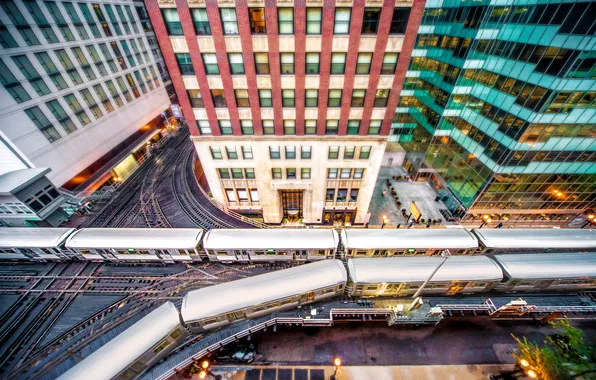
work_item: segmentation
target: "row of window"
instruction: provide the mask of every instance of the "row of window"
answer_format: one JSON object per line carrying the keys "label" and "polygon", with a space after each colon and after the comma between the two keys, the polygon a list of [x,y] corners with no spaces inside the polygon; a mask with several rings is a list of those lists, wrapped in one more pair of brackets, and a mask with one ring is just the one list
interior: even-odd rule
{"label": "row of window", "polygon": [[19,202],[10,202],[6,203],[0,204],[0,214],[10,215],[14,215],[33,214],[33,212],[26,206],[23,203]]}
{"label": "row of window", "polygon": [[[326,120],[325,135],[338,135],[339,119]],[[221,135],[233,135],[233,128],[230,120],[218,120]],[[296,135],[296,127],[295,120],[283,120],[283,129],[284,135]],[[367,135],[379,135],[383,120],[370,120]],[[254,129],[252,120],[240,120],[241,124],[241,130],[243,135],[254,135]],[[304,131],[306,135],[315,135],[317,132],[317,120],[305,120]],[[347,131],[347,135],[358,135],[361,121],[359,120],[348,120]],[[274,120],[263,120],[263,135],[275,135]],[[208,120],[198,120],[197,124],[202,135],[211,135],[212,131]]]}
{"label": "row of window", "polygon": [[[254,168],[218,168],[219,179],[255,179],[255,172]],[[327,172],[327,179],[362,179],[364,174],[365,169],[361,168],[329,168]],[[286,168],[286,179],[297,179],[297,168]],[[300,179],[311,179],[311,168],[300,168]],[[282,168],[272,168],[272,179],[282,179]]]}
{"label": "row of window", "polygon": [[[335,7],[333,32],[336,36],[349,34],[352,15],[352,8],[346,7]],[[278,34],[283,35],[291,35],[295,33],[294,8],[288,7],[277,7]],[[323,8],[317,7],[306,7],[305,33],[309,35],[322,35],[322,22]],[[259,7],[248,7],[250,34],[267,34],[267,23],[265,15],[265,8]],[[376,34],[380,23],[381,7],[366,7],[364,11],[361,29],[361,34]],[[190,9],[196,35],[212,35],[211,26],[206,8],[192,8]],[[237,15],[235,8],[219,8],[220,16],[224,35],[236,35],[240,34]],[[394,8],[389,31],[390,34],[405,34],[411,8]],[[169,35],[184,35],[183,29],[177,10],[173,8],[162,9],[163,18]]]}
{"label": "row of window", "polygon": [[[367,90],[363,89],[353,89],[350,104],[351,107],[364,107]],[[341,107],[343,90],[339,89],[332,89],[328,91],[328,96],[327,107]],[[319,99],[319,90],[306,88],[304,102],[305,107],[318,107]],[[373,107],[386,107],[390,93],[390,89],[376,89]],[[242,89],[236,89],[234,92],[237,107],[250,107],[250,100],[248,90]],[[282,107],[296,107],[295,89],[282,89]],[[204,108],[204,101],[199,90],[187,90],[188,97],[193,108]],[[273,107],[272,90],[266,89],[264,90],[258,90],[259,100],[260,107]],[[218,89],[216,90],[211,90],[211,96],[215,107],[222,108],[227,107],[224,90]]]}
{"label": "row of window", "polygon": [[[104,116],[99,104],[101,103],[106,112],[110,113],[114,111],[114,107],[111,101],[112,99],[118,107],[122,107],[124,104],[116,86],[112,80],[109,80],[104,83],[108,89],[110,96],[109,97],[103,86],[98,83],[92,87],[96,97],[100,100],[98,102],[89,88],[82,89],[78,92],[96,120]],[[35,106],[23,110],[43,134],[49,142],[54,142],[62,137],[40,108],[39,106]],[[67,134],[74,132],[77,128],[70,116],[65,110],[59,98],[44,103]],[[135,98],[140,98],[141,94],[131,73],[124,76],[115,78],[117,85],[127,102],[134,101],[131,91]],[[86,111],[82,106],[75,93],[71,93],[63,95],[62,99],[68,106],[83,127],[92,122]],[[134,74],[143,93],[148,93],[147,88],[139,71],[135,71]],[[147,83],[152,91],[154,87],[151,80],[147,79]],[[159,80],[155,76],[154,82],[159,86]],[[147,69],[143,69],[143,73],[148,77]],[[130,91],[125,82],[125,78],[130,87]]]}
{"label": "row of window", "polygon": [[328,188],[326,191],[326,202],[357,202],[357,198],[359,193],[359,189],[344,189],[346,188],[340,189]]}
{"label": "row of window", "polygon": [[[53,25],[58,29],[66,42],[78,40],[86,40],[92,38],[104,38],[97,27],[98,20],[106,38],[113,36],[112,30],[105,19],[102,9],[99,4],[78,3],[76,8],[74,3],[66,2],[42,1],[53,20],[48,21],[38,2],[31,0],[23,2],[48,44],[59,43],[61,42],[56,35]],[[110,4],[102,4],[108,14],[113,29],[118,37],[127,34],[138,34],[139,30],[129,5],[113,5],[119,18],[119,22]],[[28,46],[42,45],[37,35],[25,19],[21,11],[14,1],[1,1],[0,5],[11,21],[16,27],[20,35]],[[9,30],[4,26],[0,24],[0,45],[5,48],[11,48],[18,47],[18,43],[14,39]],[[77,7],[91,31],[92,37],[88,33],[77,11]],[[70,19],[65,18],[59,5],[63,6]],[[78,37],[73,34],[71,26],[77,31]],[[120,24],[125,29],[123,34]],[[89,8],[89,5],[93,10],[93,14]],[[97,21],[93,16],[95,12]],[[134,32],[130,29],[129,22]]]}
{"label": "row of window", "polygon": [[[356,159],[356,154],[358,147],[354,146],[344,146],[343,159]],[[297,155],[297,150],[295,146],[284,146],[284,156],[286,160],[296,159]],[[371,151],[371,146],[361,146],[357,155],[357,159],[364,160],[369,159]],[[274,160],[281,159],[281,150],[280,146],[269,146],[269,159]],[[233,146],[225,146],[227,159],[235,160],[239,158],[237,147]],[[312,146],[300,146],[300,159],[312,159]],[[330,146],[328,149],[328,159],[339,159],[340,153],[340,146]],[[223,153],[221,148],[212,146],[210,149],[212,159],[217,160],[223,159]],[[244,159],[253,159],[253,154],[252,147],[248,146],[242,146],[241,151]]]}
{"label": "row of window", "polygon": [[327,172],[327,179],[362,179],[364,174],[365,169],[361,168],[357,168],[353,169],[349,168],[329,168]]}
{"label": "row of window", "polygon": [[[345,74],[347,53],[335,52],[331,54],[330,71],[330,75],[341,75]],[[280,73],[291,75],[295,74],[295,53],[291,52],[279,52],[280,66]],[[399,57],[399,53],[395,52],[384,53],[380,74],[383,75],[390,75],[395,73],[396,68]],[[240,75],[245,74],[244,58],[242,53],[227,53],[229,65],[230,73],[234,75]],[[220,75],[220,68],[217,57],[215,53],[203,53],[201,55],[205,72],[208,75]],[[261,74],[266,75],[270,74],[269,53],[265,52],[254,53],[254,61],[256,74]],[[305,55],[305,74],[320,74],[320,53],[314,52],[307,52]],[[355,74],[366,75],[370,73],[373,56],[373,53],[358,53]],[[195,73],[191,58],[190,53],[176,53],[177,62],[182,75],[194,75]]]}
{"label": "row of window", "polygon": [[25,202],[33,211],[38,212],[51,203],[57,198],[60,197],[60,194],[56,188],[51,184],[45,186],[45,187],[29,197]]}
{"label": "row of window", "polygon": [[[300,168],[300,178],[297,177],[297,168],[285,168],[285,179],[311,179],[311,168]],[[282,179],[284,178],[282,174],[283,170],[282,168],[271,168],[272,175],[272,179]]]}
{"label": "row of window", "polygon": [[[86,45],[86,50],[93,63],[92,65],[81,47],[74,47],[70,49],[86,78],[84,80],[66,49],[61,49],[53,51],[64,70],[62,72],[48,52],[40,52],[34,54],[39,64],[44,70],[58,91],[66,89],[70,86],[63,77],[65,72],[74,86],[109,75],[95,45]],[[45,96],[52,92],[27,55],[11,56],[13,62],[28,81],[38,96]],[[30,100],[31,96],[2,60],[0,60],[0,82],[8,91],[18,104]],[[117,59],[113,60],[107,45],[103,43],[98,45],[104,56],[112,73],[118,72],[118,67],[122,70],[128,69],[121,52],[116,41],[109,43]],[[139,64],[151,62],[143,41],[140,37],[138,40],[141,45],[145,61],[141,57],[141,51],[133,38],[129,41],[135,52]],[[142,72],[152,90],[151,79],[156,86],[160,86],[156,71],[152,65],[147,68],[143,68]],[[137,66],[126,41],[122,40],[121,45],[127,53],[128,61],[132,67]],[[99,77],[93,68],[94,65],[99,74]],[[135,74],[139,79],[141,74]],[[116,62],[120,63],[117,67]]]}
{"label": "row of window", "polygon": [[[254,189],[230,189],[225,189],[228,202],[230,203],[243,202],[259,202],[258,190]],[[250,199],[248,198],[250,194]]]}

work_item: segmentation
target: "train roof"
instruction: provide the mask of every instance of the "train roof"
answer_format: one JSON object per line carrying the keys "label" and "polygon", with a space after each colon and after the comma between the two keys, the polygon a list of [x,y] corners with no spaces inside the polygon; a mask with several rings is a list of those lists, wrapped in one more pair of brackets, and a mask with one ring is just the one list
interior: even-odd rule
{"label": "train roof", "polygon": [[271,301],[305,293],[309,291],[347,282],[346,269],[341,261],[333,259],[298,266],[290,268],[204,288],[190,292],[184,297],[181,309],[181,313],[184,321],[189,322],[235,310],[258,305]]}
{"label": "train roof", "polygon": [[[377,258],[357,258],[348,260],[348,267],[351,280],[355,283],[408,282],[422,282],[426,280],[442,261],[443,257],[399,257]],[[451,256],[432,278],[432,282],[439,281],[465,280],[474,281],[500,281],[504,277],[501,268],[490,258],[483,256]]]}
{"label": "train roof", "polygon": [[141,249],[192,249],[198,246],[203,232],[201,229],[191,228],[165,228],[161,229],[139,228],[85,228],[78,231],[67,239],[66,244],[68,248],[126,249],[130,248]]}
{"label": "train roof", "polygon": [[207,232],[203,241],[203,248],[208,249],[333,249],[337,247],[339,241],[337,232],[332,229],[287,229],[214,229]]}
{"label": "train roof", "polygon": [[476,238],[470,231],[463,229],[344,229],[342,232],[342,242],[347,249],[401,249],[416,248],[445,249],[469,249],[478,247],[478,242]]}
{"label": "train roof", "polygon": [[596,252],[588,253],[557,253],[535,254],[511,254],[495,255],[494,258],[501,266],[508,277],[514,279],[566,278],[589,277],[596,278]]}
{"label": "train roof", "polygon": [[530,248],[571,249],[575,248],[580,249],[585,249],[596,248],[596,230],[576,229],[558,229],[475,229],[474,232],[487,248]]}
{"label": "train roof", "polygon": [[46,248],[57,247],[76,229],[72,228],[55,228],[33,227],[8,227],[4,228],[0,228],[0,247],[5,248]]}
{"label": "train roof", "polygon": [[81,379],[108,380],[113,378],[137,360],[142,355],[153,347],[180,325],[179,314],[173,302],[166,302],[121,333],[58,378],[62,380],[77,380]]}

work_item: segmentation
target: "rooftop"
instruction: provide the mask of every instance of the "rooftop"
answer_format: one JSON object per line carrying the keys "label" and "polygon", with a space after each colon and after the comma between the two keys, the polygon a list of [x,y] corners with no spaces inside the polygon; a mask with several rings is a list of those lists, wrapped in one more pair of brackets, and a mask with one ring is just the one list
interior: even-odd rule
{"label": "rooftop", "polygon": [[9,195],[17,192],[32,182],[42,177],[52,170],[49,168],[31,168],[29,169],[22,169],[6,173],[0,176],[0,195]]}

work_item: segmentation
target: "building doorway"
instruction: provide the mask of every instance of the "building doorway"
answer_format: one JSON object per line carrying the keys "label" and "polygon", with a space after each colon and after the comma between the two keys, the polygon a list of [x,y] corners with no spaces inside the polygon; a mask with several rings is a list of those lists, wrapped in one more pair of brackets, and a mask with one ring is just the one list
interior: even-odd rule
{"label": "building doorway", "polygon": [[281,190],[281,195],[283,211],[284,218],[291,223],[296,223],[300,221],[303,217],[303,190]]}
{"label": "building doorway", "polygon": [[344,226],[353,224],[356,214],[356,210],[325,210],[323,214],[323,225]]}

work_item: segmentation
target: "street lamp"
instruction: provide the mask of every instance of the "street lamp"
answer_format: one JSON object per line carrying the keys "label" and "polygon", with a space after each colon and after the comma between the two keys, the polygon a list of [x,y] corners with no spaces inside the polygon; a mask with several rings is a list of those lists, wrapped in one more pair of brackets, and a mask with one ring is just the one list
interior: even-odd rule
{"label": "street lamp", "polygon": [[491,223],[492,219],[491,219],[490,215],[485,214],[484,216],[483,214],[483,220],[479,228],[479,229],[483,227],[485,225],[489,223]]}
{"label": "street lamp", "polygon": [[385,215],[383,215],[382,218],[382,226],[381,228],[383,229],[385,225],[386,225],[389,220],[387,216]]}
{"label": "street lamp", "polygon": [[339,373],[339,369],[342,363],[340,358],[339,357],[335,357],[333,363],[335,367],[335,368],[334,372],[330,379],[333,380],[338,380]]}

